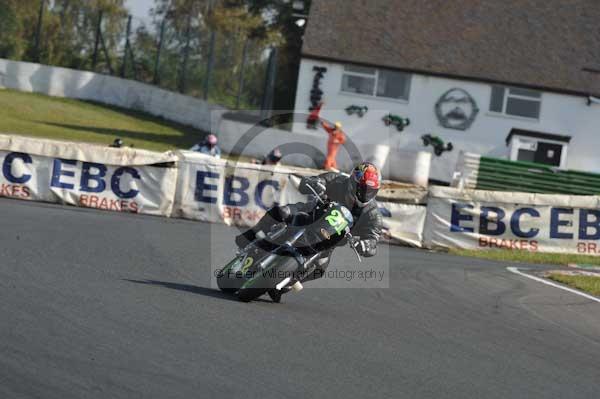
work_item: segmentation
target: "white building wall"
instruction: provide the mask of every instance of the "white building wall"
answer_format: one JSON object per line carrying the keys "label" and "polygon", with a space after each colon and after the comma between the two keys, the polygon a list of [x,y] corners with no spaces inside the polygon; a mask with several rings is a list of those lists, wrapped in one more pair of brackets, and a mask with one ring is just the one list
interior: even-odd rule
{"label": "white building wall", "polygon": [[[305,58],[301,63],[296,102],[296,113],[307,113],[310,106],[310,94],[315,73],[312,67],[317,66],[327,67],[327,71],[321,82],[324,106],[320,115],[325,119],[342,122],[349,137],[354,140],[389,141],[393,149],[432,152],[432,146],[424,148],[420,137],[427,133],[441,137],[444,141],[453,143],[453,151],[444,153],[439,157],[432,155],[430,178],[450,182],[460,150],[495,157],[508,158],[510,152],[504,141],[512,128],[516,128],[553,134],[573,136],[568,151],[566,168],[600,173],[600,157],[597,153],[600,146],[600,105],[587,106],[587,98],[547,92],[542,93],[540,119],[536,120],[496,114],[489,112],[491,84],[412,74],[409,101],[390,100],[341,92],[343,69],[344,65]],[[453,88],[460,88],[467,91],[479,106],[479,113],[470,128],[464,131],[441,127],[435,114],[435,104],[444,93]],[[399,133],[394,127],[387,128],[380,118],[388,112],[410,119],[411,124]],[[369,106],[369,111],[362,119],[355,115],[348,116],[344,109],[351,105]]]}

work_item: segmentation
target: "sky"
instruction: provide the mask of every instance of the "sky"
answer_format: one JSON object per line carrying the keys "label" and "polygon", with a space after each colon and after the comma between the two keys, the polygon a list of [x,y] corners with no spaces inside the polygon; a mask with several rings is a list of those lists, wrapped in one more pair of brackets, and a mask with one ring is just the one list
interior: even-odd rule
{"label": "sky", "polygon": [[154,5],[154,0],[126,0],[125,5],[130,9],[130,13],[135,16],[143,18],[148,17],[150,8]]}

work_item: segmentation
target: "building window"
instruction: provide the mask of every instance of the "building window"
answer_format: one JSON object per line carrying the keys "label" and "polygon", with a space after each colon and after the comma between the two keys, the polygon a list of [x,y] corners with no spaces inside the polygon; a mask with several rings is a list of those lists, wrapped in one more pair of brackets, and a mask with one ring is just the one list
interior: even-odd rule
{"label": "building window", "polygon": [[512,88],[501,86],[492,86],[492,91],[489,111],[510,115],[535,119],[539,119],[541,104],[541,93],[533,90],[517,88]]}
{"label": "building window", "polygon": [[410,85],[410,74],[395,71],[355,66],[347,65],[344,69],[344,73],[342,79],[342,92],[359,94],[378,97],[395,99],[408,100]]}
{"label": "building window", "polygon": [[359,94],[369,95],[373,96],[376,81],[377,73],[376,69],[351,66],[346,66],[342,81],[342,91]]}
{"label": "building window", "polygon": [[538,163],[561,168],[565,168],[566,166],[568,145],[572,137],[553,134],[516,129],[512,129],[507,137],[506,141],[510,148],[509,152],[511,160]]}
{"label": "building window", "polygon": [[557,143],[550,143],[541,141],[521,140],[518,144],[516,158],[512,160],[539,163],[559,167],[561,164],[563,149],[564,145]]}

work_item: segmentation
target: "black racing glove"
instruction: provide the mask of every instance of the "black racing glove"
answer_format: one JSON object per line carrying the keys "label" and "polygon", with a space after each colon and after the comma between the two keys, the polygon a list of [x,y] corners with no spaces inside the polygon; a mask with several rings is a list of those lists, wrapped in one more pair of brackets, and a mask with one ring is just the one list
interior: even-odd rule
{"label": "black racing glove", "polygon": [[362,240],[354,238],[351,242],[351,244],[357,251],[360,255],[366,257],[370,257],[375,255],[377,250],[375,240],[370,239],[366,239]]}
{"label": "black racing glove", "polygon": [[323,198],[326,192],[326,185],[324,180],[317,176],[311,177],[304,177],[301,181],[299,187],[299,191],[303,194],[314,194],[316,193],[319,197]]}

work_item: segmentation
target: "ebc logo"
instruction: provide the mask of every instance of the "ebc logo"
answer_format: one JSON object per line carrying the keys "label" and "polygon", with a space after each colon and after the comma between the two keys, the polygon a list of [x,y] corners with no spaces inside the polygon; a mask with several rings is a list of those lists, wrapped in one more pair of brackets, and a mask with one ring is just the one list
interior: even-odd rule
{"label": "ebc logo", "polygon": [[20,184],[24,184],[28,182],[31,178],[30,174],[23,173],[19,175],[16,175],[13,170],[13,165],[14,161],[18,159],[24,164],[32,164],[32,159],[30,155],[23,153],[18,153],[14,152],[8,154],[5,158],[2,165],[2,169],[3,175],[6,180],[11,183]]}
{"label": "ebc logo", "polygon": [[[563,239],[596,240],[600,239],[600,210],[594,209],[578,209],[558,207],[550,207],[549,220],[543,220],[541,212],[533,207],[524,207],[509,211],[503,208],[494,206],[482,206],[476,214],[474,205],[462,203],[452,203],[450,232],[459,232],[474,233],[477,228],[477,234],[492,236],[500,236],[510,232],[517,237],[530,239],[540,236],[542,231],[552,239]],[[523,227],[525,218],[529,219],[528,228]],[[474,222],[474,213],[479,217],[479,223]],[[573,228],[574,221],[578,221],[578,229]],[[549,226],[547,234],[543,228]],[[531,220],[535,221],[533,227]]]}
{"label": "ebc logo", "polygon": [[13,152],[6,155],[2,163],[2,174],[4,178],[8,183],[0,183],[0,197],[25,198],[23,199],[31,198],[31,188],[25,185],[31,180],[32,176],[24,171],[27,169],[24,165],[32,164],[32,159],[29,154]]}
{"label": "ebc logo", "polygon": [[[264,200],[264,195],[267,190],[280,191],[280,183],[275,180],[263,180],[259,181],[254,190],[250,190],[250,182],[248,178],[240,176],[231,175],[224,178],[223,199],[224,206],[237,207],[244,207],[249,205],[251,200],[251,195],[253,195],[254,204],[267,211],[270,207],[278,205],[278,203],[266,204]],[[219,173],[207,171],[198,171],[196,174],[196,184],[194,196],[195,200],[199,202],[214,204],[218,204],[218,198],[214,195],[219,191],[218,183],[221,176]]]}
{"label": "ebc logo", "polygon": [[[107,176],[108,172],[107,166],[103,164],[87,162],[82,162],[81,173],[78,190],[82,192],[93,193],[99,193],[104,192],[107,188],[107,182],[109,182],[111,191],[118,197],[122,199],[130,199],[134,198],[139,194],[139,190],[133,188],[123,189],[121,185],[121,180],[126,176],[134,180],[141,180],[141,177],[137,169],[129,166],[118,167],[111,176]],[[53,170],[51,180],[51,187],[72,190],[76,189],[73,180],[76,173],[77,160],[54,159]]]}

